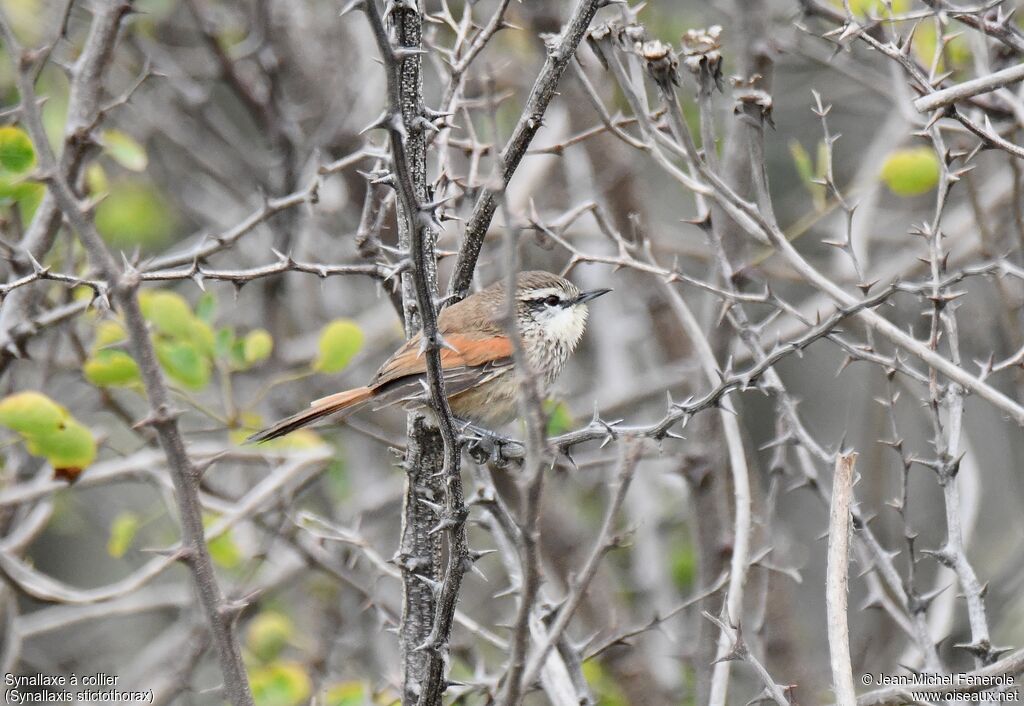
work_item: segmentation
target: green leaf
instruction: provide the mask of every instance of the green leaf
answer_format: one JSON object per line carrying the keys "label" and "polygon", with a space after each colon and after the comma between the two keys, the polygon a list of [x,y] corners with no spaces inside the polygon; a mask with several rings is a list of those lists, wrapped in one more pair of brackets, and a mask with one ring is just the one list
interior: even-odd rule
{"label": "green leaf", "polygon": [[103,131],[100,141],[108,155],[122,166],[132,171],[141,172],[145,170],[148,164],[148,159],[145,149],[132,137],[118,130],[111,129]]}
{"label": "green leaf", "polygon": [[264,360],[269,357],[273,349],[273,339],[270,333],[263,329],[256,329],[249,332],[243,340],[243,357],[246,363],[251,365]]}
{"label": "green leaf", "polygon": [[203,355],[199,349],[194,343],[186,341],[158,340],[155,344],[158,359],[168,375],[181,384],[193,390],[200,390],[206,387],[210,379],[211,365],[209,358]]}
{"label": "green leaf", "polygon": [[103,349],[96,352],[83,366],[83,371],[86,378],[95,385],[100,387],[111,386],[125,386],[137,382],[140,378],[140,370],[134,359],[124,351],[112,349]]}
{"label": "green leaf", "polygon": [[97,451],[94,437],[88,429],[72,418],[68,417],[55,429],[26,436],[28,450],[35,455],[44,456],[57,471],[78,471],[90,465],[95,459]]}
{"label": "green leaf", "polygon": [[172,235],[176,227],[174,213],[158,191],[145,183],[120,181],[110,184],[110,194],[96,207],[95,218],[96,227],[107,242],[116,248],[156,247],[165,243]]}
{"label": "green leaf", "polygon": [[545,411],[548,415],[547,436],[557,436],[571,430],[574,421],[568,407],[564,402],[556,400],[546,400],[544,404]]}
{"label": "green leaf", "polygon": [[259,706],[295,706],[307,700],[312,688],[311,681],[302,666],[294,662],[276,662],[261,667],[251,672],[250,678],[254,701]]}
{"label": "green leaf", "polygon": [[0,168],[14,174],[22,174],[32,169],[36,161],[36,154],[31,140],[26,132],[19,128],[11,126],[0,127]]}
{"label": "green leaf", "polygon": [[101,164],[97,162],[92,162],[86,170],[85,180],[87,189],[89,195],[95,198],[105,197],[109,191],[109,181],[106,172]]}
{"label": "green leaf", "polygon": [[697,563],[696,554],[692,543],[685,542],[677,545],[670,558],[672,577],[677,587],[682,590],[688,590],[693,587],[697,571]]}
{"label": "green leaf", "polygon": [[212,325],[216,309],[216,298],[212,292],[204,292],[199,298],[195,307],[195,314],[200,320]]}
{"label": "green leaf", "polygon": [[250,367],[245,358],[244,343],[244,339],[235,339],[232,343],[228,357],[233,368],[237,370],[244,370]]}
{"label": "green leaf", "polygon": [[214,332],[209,324],[193,316],[189,324],[188,339],[193,342],[200,351],[206,356],[211,357],[214,355],[216,342]]}
{"label": "green leaf", "polygon": [[22,434],[41,434],[54,430],[69,416],[67,411],[44,394],[32,391],[26,391],[11,395],[0,401],[0,424]]}
{"label": "green leaf", "polygon": [[362,706],[367,703],[367,690],[365,686],[362,682],[352,681],[333,684],[327,689],[324,702],[324,706]]}
{"label": "green leaf", "polygon": [[153,324],[157,331],[168,336],[178,338],[188,338],[192,331],[194,315],[190,306],[184,297],[174,292],[163,290],[147,290],[140,293],[139,298],[140,307],[146,320]]}
{"label": "green leaf", "polygon": [[10,174],[0,170],[0,203],[6,205],[12,203],[16,204],[24,221],[28,222],[40,203],[46,190],[44,185],[38,182],[28,180],[23,177]]}
{"label": "green leaf", "polygon": [[321,333],[318,347],[319,353],[314,365],[315,370],[326,373],[335,373],[343,370],[362,347],[364,339],[364,335],[357,323],[347,319],[336,319],[325,326]]}
{"label": "green leaf", "polygon": [[96,444],[91,432],[72,417],[67,410],[43,394],[31,390],[12,395],[0,401],[0,423],[18,432],[24,440],[28,451],[34,455],[45,457],[61,477],[71,480],[83,469],[95,460]]}
{"label": "green leaf", "polygon": [[814,176],[814,167],[808,153],[799,141],[793,139],[789,141],[789,149],[799,176],[803,182],[810,183]]}
{"label": "green leaf", "polygon": [[603,706],[629,706],[629,702],[615,678],[606,672],[600,663],[595,658],[584,662],[582,668],[583,674],[588,684],[592,686],[594,694],[597,698],[597,702]]}
{"label": "green leaf", "polygon": [[132,544],[140,525],[139,516],[132,512],[127,511],[119,514],[115,517],[111,525],[107,548],[109,555],[115,558],[122,558]]}
{"label": "green leaf", "polygon": [[220,536],[208,542],[208,548],[211,558],[215,564],[226,569],[233,569],[238,567],[243,562],[244,555],[229,531]]}
{"label": "green leaf", "polygon": [[292,638],[295,632],[293,622],[285,615],[275,611],[266,611],[261,613],[252,620],[248,627],[246,643],[249,650],[260,660],[264,662],[269,662],[277,658]]}
{"label": "green leaf", "polygon": [[215,338],[215,353],[218,358],[226,359],[231,357],[233,347],[235,342],[235,338],[233,329],[229,327],[222,327],[216,331]]}
{"label": "green leaf", "polygon": [[924,194],[936,187],[940,177],[940,165],[933,150],[926,147],[895,150],[888,156],[881,170],[881,179],[895,195],[906,197]]}
{"label": "green leaf", "polygon": [[[890,16],[890,9],[887,5],[886,0],[849,0],[849,6],[852,13],[856,16],[861,18],[865,18],[869,16],[876,17],[886,17]],[[909,4],[908,0],[892,0],[891,5],[891,12],[898,14],[905,13],[909,8]],[[832,4],[842,10],[846,9],[842,0],[833,0]]]}
{"label": "green leaf", "polygon": [[112,319],[107,319],[100,322],[97,327],[95,340],[93,345],[95,350],[126,340],[127,336],[123,327],[119,321]]}
{"label": "green leaf", "polygon": [[20,213],[23,222],[27,223],[31,221],[46,192],[46,188],[42,183],[31,181],[23,181],[15,187],[13,197],[18,206]]}

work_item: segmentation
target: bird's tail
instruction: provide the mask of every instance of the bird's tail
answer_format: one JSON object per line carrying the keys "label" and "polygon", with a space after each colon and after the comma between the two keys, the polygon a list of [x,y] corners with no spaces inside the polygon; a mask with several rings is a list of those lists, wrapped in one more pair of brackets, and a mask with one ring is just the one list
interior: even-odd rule
{"label": "bird's tail", "polygon": [[255,433],[246,439],[246,443],[261,442],[272,440],[287,434],[325,417],[341,412],[351,412],[374,397],[374,390],[368,387],[361,387],[328,396],[314,401],[308,409],[281,420],[269,427]]}

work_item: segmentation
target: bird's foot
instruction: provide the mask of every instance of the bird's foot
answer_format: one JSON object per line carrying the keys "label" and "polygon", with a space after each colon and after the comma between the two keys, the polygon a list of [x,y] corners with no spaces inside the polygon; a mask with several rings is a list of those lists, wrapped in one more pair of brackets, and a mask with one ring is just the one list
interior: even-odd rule
{"label": "bird's foot", "polygon": [[493,431],[464,420],[457,420],[461,427],[461,434],[466,444],[466,450],[476,463],[492,462],[499,466],[507,465],[507,460],[502,452],[503,447],[516,442]]}

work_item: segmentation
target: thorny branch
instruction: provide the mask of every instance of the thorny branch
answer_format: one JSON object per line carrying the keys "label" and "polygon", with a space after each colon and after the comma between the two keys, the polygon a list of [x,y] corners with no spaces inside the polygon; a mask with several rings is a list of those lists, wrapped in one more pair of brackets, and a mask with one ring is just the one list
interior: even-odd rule
{"label": "thorny branch", "polygon": [[[372,31],[351,33],[351,52],[330,57],[361,80],[357,95],[301,80],[287,24],[302,38],[334,32],[315,54],[344,43],[311,6],[282,21],[260,0],[240,42],[218,36],[234,10],[189,2],[183,27],[130,38],[143,60],[128,70],[113,59],[127,1],[98,7],[79,53],[75,2],[65,3],[39,50],[23,55],[6,25],[5,43],[15,59],[21,102],[1,115],[30,132],[47,192],[30,223],[6,222],[0,249],[12,266],[0,288],[0,344],[11,390],[45,387],[49,376],[72,373],[86,356],[82,313],[114,307],[123,313],[150,407],[142,428],[130,429],[135,398],[105,389],[96,396],[125,429],[100,437],[102,459],[71,489],[13,443],[0,492],[2,670],[24,666],[32,640],[124,614],[188,609],[188,593],[152,583],[182,558],[189,567],[207,619],[157,643],[156,660],[169,666],[156,695],[165,702],[189,690],[210,644],[222,661],[225,695],[236,704],[249,699],[234,625],[247,603],[223,596],[275,590],[310,572],[337,588],[323,632],[346,628],[307,655],[319,695],[335,658],[356,659],[376,697],[435,706],[445,697],[521,704],[538,687],[557,706],[601,701],[613,685],[631,700],[671,703],[687,690],[677,660],[706,680],[714,705],[745,689],[781,706],[798,700],[794,687],[823,689],[830,655],[837,703],[898,704],[911,698],[903,687],[854,694],[854,673],[896,670],[886,650],[858,650],[863,639],[894,645],[910,669],[986,677],[1021,674],[1024,658],[991,644],[1013,608],[1013,550],[973,541],[978,503],[990,501],[999,463],[980,468],[978,446],[1024,423],[1021,393],[1022,216],[1020,66],[1024,36],[1001,4],[958,5],[936,0],[906,8],[801,1],[804,14],[789,38],[777,17],[758,33],[726,10],[720,27],[687,31],[679,48],[640,25],[641,7],[615,2],[621,21],[598,25],[588,34],[605,74],[577,47],[605,2],[578,1],[559,35],[545,38],[546,59],[531,87],[517,78],[478,81],[480,63],[505,62],[500,32],[552,22],[541,11],[501,0],[464,6],[356,0]],[[207,437],[231,419],[164,379],[133,294],[143,284],[273,283],[288,273],[370,277],[401,305],[408,335],[422,332],[436,430],[414,415],[405,438],[385,422],[355,419],[341,436],[352,459],[388,445],[405,451],[405,495],[379,470],[360,463],[360,486],[339,500],[314,482],[335,448],[242,450]],[[463,500],[460,449],[468,440],[448,410],[439,358],[438,308],[469,294],[477,269],[490,269],[488,234],[497,208],[504,210],[506,275],[525,263],[586,280],[596,270],[617,272],[617,300],[595,311],[564,404],[596,409],[590,421],[549,436],[544,401],[524,383],[525,442],[495,435],[490,463],[471,465],[476,492]],[[187,162],[198,185],[181,193],[182,210],[205,226],[172,252],[114,258],[97,234],[83,178],[99,128],[119,119],[124,105],[137,110],[142,137],[190,147],[154,157],[153,179]],[[88,590],[46,574],[29,549],[55,515],[56,498],[131,481],[148,487],[181,512],[182,545],[138,565],[122,578]],[[813,206],[791,226],[795,200],[774,148],[793,128],[793,99],[751,75],[722,80],[736,42],[841,76],[843,90],[864,90],[893,114],[864,151],[855,129],[856,158],[837,150],[834,124],[851,99],[835,86],[811,95],[811,132],[823,135],[812,177]],[[801,578],[788,550],[823,527],[821,514],[781,512],[784,497],[809,488],[819,510],[834,507],[823,587],[808,582],[791,593],[814,609],[796,610],[761,577]],[[922,139],[937,160],[937,186],[896,206],[878,186],[874,149]],[[706,541],[728,571],[697,586],[650,581],[649,552]],[[259,536],[254,571],[221,591],[205,548],[231,531]],[[70,63],[69,118],[56,155],[43,148],[44,68]],[[857,420],[852,394],[817,396],[815,366],[830,357],[866,391],[880,389],[881,412]],[[696,534],[695,501],[664,468],[685,468],[691,492],[720,460],[724,503],[698,506],[714,514],[721,537]],[[844,463],[845,435],[885,437],[856,443],[873,475],[883,446],[896,472],[865,479],[854,498],[851,475],[821,480]],[[371,640],[348,640],[365,623],[401,632],[402,679]],[[392,561],[376,548],[379,524],[402,499],[408,531]],[[222,477],[203,474],[214,465],[272,469],[246,492],[221,493]],[[369,93],[386,95],[385,112],[370,125],[387,131],[387,149],[355,137]],[[220,86],[253,122],[271,157],[258,153],[218,101]],[[702,614],[716,627],[717,664],[700,659],[689,638]],[[371,358],[391,344],[375,309],[365,312]],[[622,460],[601,519],[587,514],[617,456]],[[504,192],[516,172],[530,198],[529,218],[515,212]],[[503,147],[497,129],[520,89],[530,92]],[[619,522],[654,539],[604,560],[609,549],[623,545]],[[671,655],[651,654],[645,636],[658,629],[677,639]],[[540,148],[530,146],[549,112],[567,123]],[[850,620],[846,582],[879,615]],[[64,218],[87,249],[90,264],[58,239]],[[897,489],[895,530],[880,518],[889,479]],[[441,250],[442,222],[459,220],[457,253]],[[905,239],[903,218],[930,199],[934,207]],[[213,430],[179,418],[171,402],[191,404]],[[490,598],[468,570],[510,583]],[[15,592],[59,604],[22,614]],[[279,246],[258,256],[245,250],[269,229]],[[922,494],[914,474],[928,468],[941,493]],[[720,431],[705,436],[692,422],[710,409]],[[970,62],[950,53],[960,29],[970,43]],[[302,492],[313,495],[319,511],[290,513]],[[438,298],[439,265],[452,267],[448,297]],[[437,111],[423,104],[423,85],[440,87]],[[255,399],[295,376],[276,370]],[[814,640],[798,637],[810,621],[830,627]],[[819,231],[830,234],[825,256],[811,242]],[[489,141],[478,138],[482,110],[492,127]],[[487,159],[494,160],[496,179],[478,179]],[[813,411],[798,407],[798,393],[815,395]],[[356,519],[319,519],[324,506]],[[395,580],[403,583],[403,600],[381,588]],[[50,343],[66,333],[75,356]],[[364,63],[374,46],[385,72]],[[93,302],[72,299],[71,289],[85,287]],[[191,47],[213,70],[199,75]],[[470,536],[497,549],[469,551]],[[988,331],[989,312],[1009,333]],[[250,199],[263,185],[278,197]],[[576,82],[559,82],[571,61]],[[229,372],[224,405],[234,410]],[[804,683],[779,685],[772,672]],[[621,97],[626,116],[606,107]],[[920,49],[934,29],[934,52]]]}

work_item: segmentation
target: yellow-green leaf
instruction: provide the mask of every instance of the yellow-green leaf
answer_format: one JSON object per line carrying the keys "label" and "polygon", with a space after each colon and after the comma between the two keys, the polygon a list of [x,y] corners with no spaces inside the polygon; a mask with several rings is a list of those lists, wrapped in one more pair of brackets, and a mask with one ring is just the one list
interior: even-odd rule
{"label": "yellow-green leaf", "polygon": [[799,141],[792,139],[789,143],[789,149],[798,174],[802,181],[806,183],[811,181],[814,177],[814,167],[809,155],[806,150]]}
{"label": "yellow-green leaf", "polygon": [[140,293],[139,298],[139,303],[144,317],[151,322],[159,333],[178,338],[187,338],[192,331],[194,315],[190,306],[184,297],[174,292],[163,290],[147,290]]}
{"label": "yellow-green leaf", "polygon": [[90,431],[74,419],[69,417],[60,423],[56,429],[25,436],[28,450],[35,455],[44,456],[56,470],[77,472],[91,464],[95,459],[97,450],[95,440]]}
{"label": "yellow-green leaf", "polygon": [[209,381],[211,370],[211,363],[208,357],[202,354],[197,346],[190,341],[158,340],[155,345],[158,360],[170,377],[190,389],[199,390],[205,388]]}
{"label": "yellow-green leaf", "polygon": [[291,620],[284,614],[274,611],[267,611],[261,613],[252,620],[248,627],[246,642],[248,649],[261,661],[268,662],[277,658],[287,645],[294,634],[294,626]]}
{"label": "yellow-green leaf", "polygon": [[23,222],[27,223],[31,221],[46,192],[46,188],[42,183],[31,181],[22,181],[14,186],[12,196],[18,207]]}
{"label": "yellow-green leaf", "polygon": [[[918,24],[915,28],[912,41],[912,50],[920,62],[925,66],[930,68],[935,63],[936,51],[940,39],[946,44],[935,67],[937,72],[944,72],[961,68],[967,65],[971,58],[971,52],[970,45],[966,37],[958,34],[952,34],[948,36],[941,36],[937,33],[935,24],[929,21]],[[947,66],[946,61],[947,57],[953,65]]]}
{"label": "yellow-green leaf", "polygon": [[107,386],[124,386],[137,382],[140,378],[140,370],[134,359],[124,351],[112,349],[103,349],[98,351],[83,364],[83,371],[86,378],[95,385],[102,387]]}
{"label": "yellow-green leaf", "polygon": [[141,172],[145,170],[148,164],[148,159],[145,149],[132,137],[118,130],[110,129],[103,132],[100,142],[109,156],[124,167],[132,171]]}
{"label": "yellow-green leaf", "polygon": [[35,165],[36,159],[35,151],[31,140],[26,132],[19,128],[11,126],[0,127],[0,168],[8,172],[16,174],[22,174],[28,171]]}
{"label": "yellow-green leaf", "polygon": [[319,372],[330,373],[339,372],[347,366],[363,345],[364,335],[357,323],[347,319],[336,319],[323,328],[320,336],[318,349],[319,353],[314,365]]}
{"label": "yellow-green leaf", "polygon": [[118,514],[114,519],[111,525],[107,548],[109,555],[115,558],[122,558],[132,544],[140,525],[139,517],[134,512],[127,511]]}
{"label": "yellow-green leaf", "polygon": [[13,394],[0,401],[0,423],[18,432],[23,438],[30,453],[47,459],[60,477],[72,480],[96,458],[96,444],[91,432],[72,417],[67,410],[43,394],[31,391]]}
{"label": "yellow-green leaf", "polygon": [[26,391],[11,395],[0,401],[0,424],[22,434],[37,434],[46,433],[56,429],[69,416],[66,410],[42,393]]}
{"label": "yellow-green leaf", "polygon": [[367,701],[367,690],[363,682],[353,681],[343,682],[332,685],[327,689],[324,702],[324,706],[363,706]]}
{"label": "yellow-green leaf", "polygon": [[96,336],[94,342],[94,349],[99,349],[125,340],[127,336],[123,327],[119,321],[112,319],[106,319],[99,323],[96,330]]}
{"label": "yellow-green leaf", "polygon": [[88,192],[92,197],[98,197],[105,196],[109,190],[109,181],[106,172],[101,164],[97,162],[93,162],[87,167],[85,179]]}
{"label": "yellow-green leaf", "polygon": [[[886,17],[890,15],[890,11],[885,0],[849,0],[849,6],[852,13],[858,17],[865,18],[869,16],[876,17]],[[906,12],[909,6],[908,0],[891,0],[892,13],[898,14]],[[844,4],[841,0],[833,0],[832,4],[841,10],[845,9]]]}
{"label": "yellow-green leaf", "polygon": [[263,329],[256,329],[249,332],[243,340],[243,355],[245,362],[251,365],[264,360],[269,357],[273,349],[273,339],[270,333]]}
{"label": "yellow-green leaf", "polygon": [[189,323],[188,337],[204,355],[212,357],[215,351],[215,334],[211,326],[206,322],[194,316]]}
{"label": "yellow-green leaf", "polygon": [[234,540],[230,532],[224,534],[208,542],[208,548],[211,558],[215,564],[226,569],[232,569],[238,567],[243,561],[243,553]]}
{"label": "yellow-green leaf", "polygon": [[295,706],[308,700],[312,686],[309,677],[301,665],[294,662],[276,662],[257,668],[251,672],[250,678],[254,701],[259,706]]}
{"label": "yellow-green leaf", "polygon": [[928,192],[937,186],[940,175],[940,165],[933,150],[926,147],[899,149],[889,154],[882,168],[881,178],[894,194],[905,197],[920,195]]}
{"label": "yellow-green leaf", "polygon": [[117,248],[131,248],[136,246],[151,247],[159,246],[167,241],[174,231],[176,222],[173,211],[156,189],[144,183],[125,181],[111,183],[109,195],[96,207],[95,218],[96,227],[107,242]]}
{"label": "yellow-green leaf", "polygon": [[615,678],[604,670],[601,664],[594,658],[583,663],[582,670],[587,683],[591,685],[598,702],[603,706],[628,706],[629,702]]}

